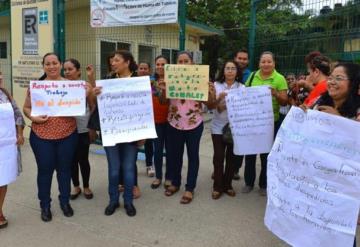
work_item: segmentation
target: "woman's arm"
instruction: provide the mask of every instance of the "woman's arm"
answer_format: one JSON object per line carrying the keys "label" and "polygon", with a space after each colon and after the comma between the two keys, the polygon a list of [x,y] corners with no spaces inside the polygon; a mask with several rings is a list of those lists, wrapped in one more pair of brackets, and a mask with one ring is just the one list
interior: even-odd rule
{"label": "woman's arm", "polygon": [[20,125],[16,125],[17,139],[17,143],[15,144],[19,145],[23,145],[24,143],[24,137],[23,132],[24,126]]}
{"label": "woman's arm", "polygon": [[30,120],[35,123],[42,124],[40,123],[45,123],[48,119],[48,117],[46,116],[42,116],[32,117],[31,114],[31,106],[30,91],[28,91],[27,94],[24,104],[23,109],[24,115]]}
{"label": "woman's arm", "polygon": [[209,109],[213,109],[216,108],[217,104],[216,95],[216,90],[214,84],[211,82],[209,82],[209,87],[208,100],[207,102],[203,102]]}
{"label": "woman's arm", "polygon": [[273,98],[274,96],[275,98],[281,106],[286,106],[288,103],[288,99],[287,90],[283,90],[277,91],[277,90],[272,88],[271,90]]}
{"label": "woman's arm", "polygon": [[159,79],[157,84],[159,85],[155,86],[158,91],[160,92],[159,95],[158,94],[160,104],[167,105],[165,104],[169,104],[169,99],[166,98],[166,84],[163,79]]}
{"label": "woman's arm", "polygon": [[86,82],[86,99],[90,109],[90,112],[93,112],[96,106],[96,101],[97,99],[93,92],[93,86],[88,82]]}
{"label": "woman's arm", "polygon": [[86,69],[87,74],[88,82],[92,87],[96,87],[96,82],[95,73],[93,65],[91,65],[91,64],[87,66]]}

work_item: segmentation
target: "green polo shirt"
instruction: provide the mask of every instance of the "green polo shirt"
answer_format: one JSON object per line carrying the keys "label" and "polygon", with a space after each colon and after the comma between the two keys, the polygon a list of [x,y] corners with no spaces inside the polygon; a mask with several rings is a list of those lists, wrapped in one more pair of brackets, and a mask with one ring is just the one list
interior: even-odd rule
{"label": "green polo shirt", "polygon": [[[261,78],[260,74],[260,70],[257,71],[252,73],[256,73],[255,74],[251,86],[263,86],[268,85],[272,88],[276,89],[278,91],[287,90],[288,86],[286,80],[283,75],[282,75],[275,70],[273,72],[269,78],[265,79],[265,80]],[[274,96],[272,100],[274,115],[274,120],[277,121],[279,120],[279,112],[280,106],[277,100],[276,100]],[[252,74],[248,77],[248,78],[245,84],[247,86],[249,86],[251,77],[252,77]]]}

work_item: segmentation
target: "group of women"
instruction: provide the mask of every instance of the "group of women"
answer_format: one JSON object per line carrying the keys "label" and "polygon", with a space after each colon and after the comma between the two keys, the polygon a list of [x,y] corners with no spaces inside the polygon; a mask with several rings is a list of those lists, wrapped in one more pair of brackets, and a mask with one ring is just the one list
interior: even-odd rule
{"label": "group of women", "polygon": [[[148,174],[151,174],[152,160],[155,166],[155,178],[150,187],[157,190],[163,182],[166,196],[170,197],[180,190],[182,181],[183,157],[186,145],[188,161],[185,189],[179,203],[188,204],[192,202],[198,176],[200,161],[199,153],[200,143],[204,128],[202,105],[214,110],[211,126],[211,130],[214,153],[213,160],[214,165],[212,198],[217,200],[225,193],[233,198],[236,194],[232,184],[235,168],[235,162],[240,159],[233,154],[233,144],[223,139],[224,129],[228,122],[225,98],[229,91],[241,87],[262,86],[266,85],[271,88],[274,117],[275,135],[280,125],[279,108],[289,103],[287,81],[275,68],[275,58],[271,52],[265,52],[260,56],[259,70],[251,73],[246,82],[242,83],[242,72],[236,61],[228,60],[222,67],[215,83],[209,82],[209,95],[207,103],[191,100],[167,99],[164,77],[164,66],[169,62],[166,57],[160,56],[155,59],[155,72],[151,79],[155,127],[158,137],[150,142],[154,157],[148,160]],[[74,213],[69,200],[77,198],[82,192],[79,181],[79,165],[83,180],[83,191],[85,198],[90,199],[94,196],[89,186],[90,168],[88,157],[89,146],[101,129],[95,98],[102,93],[102,88],[95,85],[95,78],[92,66],[87,66],[88,81],[86,85],[87,107],[85,116],[77,117],[65,117],[31,116],[31,99],[28,91],[23,109],[25,116],[31,120],[30,144],[35,156],[38,169],[37,181],[41,212],[41,219],[46,222],[52,220],[50,190],[54,171],[56,171],[59,188],[59,198],[60,206],[65,216],[71,217]],[[326,73],[330,74],[326,79],[326,91],[316,95],[311,104],[303,105],[304,110],[310,108],[360,121],[360,66],[352,63],[339,64],[331,71],[324,73],[323,57],[314,56],[309,60],[308,67],[309,73],[321,80]],[[136,161],[139,147],[144,145],[147,140],[140,140],[135,142],[121,143],[111,147],[105,147],[108,166],[108,186],[109,202],[105,210],[105,215],[112,215],[120,205],[119,200],[120,194],[123,189],[124,207],[127,215],[133,216],[137,213],[132,200],[136,197],[137,175]],[[127,78],[137,76],[150,75],[150,65],[146,63],[136,64],[131,52],[120,50],[111,55],[111,69],[105,79],[116,78]],[[58,81],[65,80],[76,80],[80,78],[80,63],[74,59],[66,60],[63,65],[56,53],[48,53],[43,57],[44,80]],[[245,155],[245,185],[241,192],[248,193],[253,190],[256,176],[256,155]],[[0,102],[11,102],[15,113],[17,129],[17,144],[21,145],[24,141],[22,132],[24,121],[20,111],[11,97],[5,90],[0,90]],[[267,154],[260,154],[261,168],[259,181],[260,195],[266,195],[267,182],[266,178]],[[0,227],[5,227],[7,223],[2,211],[6,190],[6,184],[0,187]],[[191,65],[193,61],[191,54],[187,52],[179,52],[176,63]],[[163,160],[164,148],[166,152],[165,175],[163,171]],[[74,190],[71,194],[71,178],[74,185]],[[62,67],[65,73],[63,78],[61,74]],[[124,186],[119,191],[119,185]]]}

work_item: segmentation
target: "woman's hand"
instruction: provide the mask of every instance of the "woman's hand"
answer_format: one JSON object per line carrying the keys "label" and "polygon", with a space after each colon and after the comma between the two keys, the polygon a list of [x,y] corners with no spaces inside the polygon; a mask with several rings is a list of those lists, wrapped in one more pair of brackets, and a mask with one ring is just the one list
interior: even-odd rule
{"label": "woman's hand", "polygon": [[280,97],[279,96],[279,92],[275,89],[270,87],[272,96],[276,98]]}
{"label": "woman's hand", "polygon": [[163,79],[159,79],[157,85],[157,87],[161,90],[166,90],[166,84],[164,80]]}
{"label": "woman's hand", "polygon": [[93,90],[92,89],[94,95],[97,96],[101,94],[102,92],[102,87],[94,87]]}
{"label": "woman's hand", "polygon": [[17,134],[17,140],[16,144],[19,146],[24,144],[24,136],[21,134]]}
{"label": "woman's hand", "polygon": [[308,112],[307,111],[309,108],[307,105],[303,104],[298,107],[303,110],[304,112]]}
{"label": "woman's hand", "polygon": [[318,109],[319,111],[335,115],[341,116],[341,115],[338,111],[338,110],[333,107],[329,106],[328,106],[322,105],[324,106],[319,106]]}
{"label": "woman's hand", "polygon": [[227,93],[225,92],[223,92],[219,94],[218,101],[223,101],[227,95]]}
{"label": "woman's hand", "polygon": [[48,121],[49,117],[45,115],[41,115],[43,116],[31,117],[31,121],[35,123],[39,124],[46,123],[44,122]]}

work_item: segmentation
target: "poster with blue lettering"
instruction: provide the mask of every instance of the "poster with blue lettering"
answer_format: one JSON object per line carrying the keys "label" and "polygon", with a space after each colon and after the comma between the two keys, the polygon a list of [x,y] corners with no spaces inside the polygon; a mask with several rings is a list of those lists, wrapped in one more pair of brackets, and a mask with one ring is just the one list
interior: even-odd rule
{"label": "poster with blue lettering", "polygon": [[30,88],[31,103],[32,107],[31,116],[48,116],[52,117],[71,116],[81,116],[85,115],[86,107],[86,81],[30,81]]}
{"label": "poster with blue lettering", "polygon": [[268,179],[268,199],[265,217],[265,224],[273,233],[291,245],[297,247],[311,246],[316,247],[352,247],[354,242],[360,203],[360,123],[355,121],[321,112],[310,110],[305,112],[299,108],[292,107],[280,129],[268,159],[267,175]]}
{"label": "poster with blue lettering", "polygon": [[155,127],[153,108],[151,85],[149,76],[144,76],[142,77],[122,78],[96,81],[96,85],[102,87],[102,92],[97,98],[102,138],[102,142],[104,146],[113,146],[119,143],[125,143],[148,139],[157,138]]}

